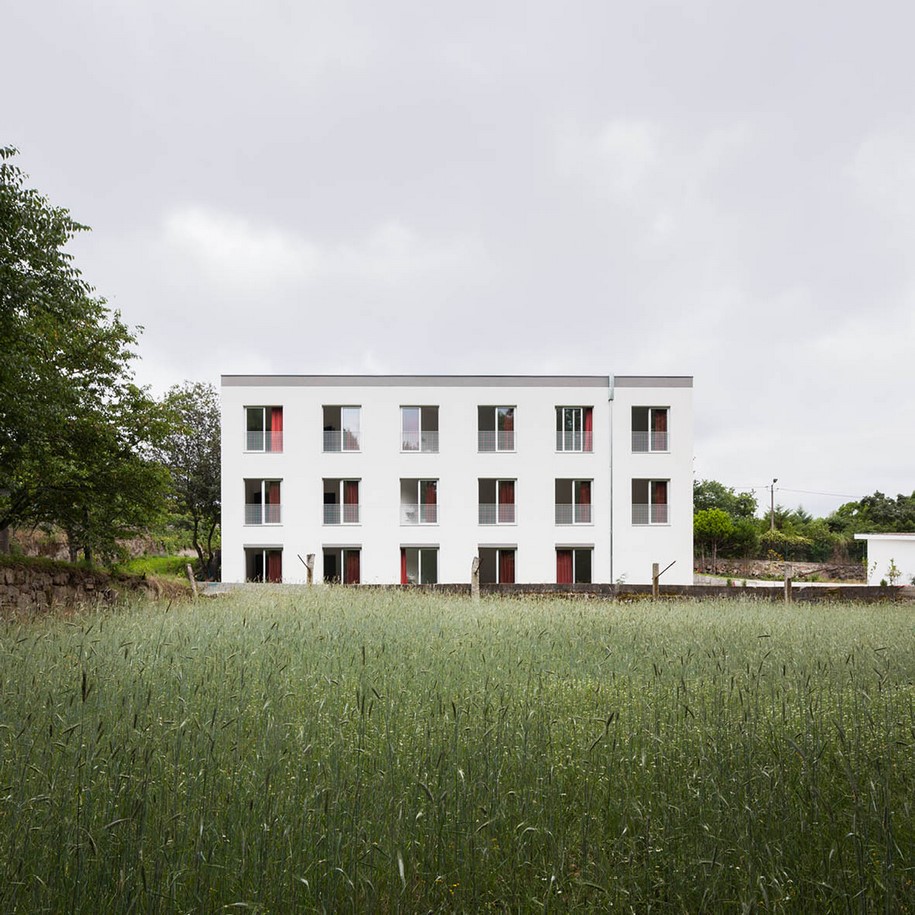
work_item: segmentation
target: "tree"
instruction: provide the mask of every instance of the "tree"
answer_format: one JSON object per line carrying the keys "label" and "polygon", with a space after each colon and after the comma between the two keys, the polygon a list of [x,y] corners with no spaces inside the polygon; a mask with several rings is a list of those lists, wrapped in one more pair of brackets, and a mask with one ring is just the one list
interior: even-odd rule
{"label": "tree", "polygon": [[160,456],[171,477],[171,497],[174,510],[191,532],[192,542],[202,569],[209,577],[214,574],[215,538],[221,515],[220,448],[220,413],[218,392],[211,384],[186,383],[169,389],[163,403],[169,417],[170,428],[163,441]]}
{"label": "tree", "polygon": [[714,480],[694,481],[694,513],[708,509],[720,509],[724,511],[734,520],[742,518],[754,518],[757,510],[757,500],[751,492],[743,492],[737,493],[734,489]]}
{"label": "tree", "polygon": [[164,478],[149,449],[163,429],[161,413],[153,400],[132,381],[134,334],[84,280],[64,247],[78,233],[87,229],[24,183],[27,177],[13,162],[17,150],[5,146],[0,149],[0,353],[0,532],[13,524],[44,523],[61,525],[70,539],[71,554],[83,549],[88,559],[95,550],[107,556],[116,552],[116,540],[143,527],[162,505]]}
{"label": "tree", "polygon": [[694,515],[694,535],[698,543],[710,545],[712,550],[712,563],[713,571],[717,571],[717,553],[719,545],[733,534],[734,528],[734,523],[727,512],[719,508],[701,509]]}

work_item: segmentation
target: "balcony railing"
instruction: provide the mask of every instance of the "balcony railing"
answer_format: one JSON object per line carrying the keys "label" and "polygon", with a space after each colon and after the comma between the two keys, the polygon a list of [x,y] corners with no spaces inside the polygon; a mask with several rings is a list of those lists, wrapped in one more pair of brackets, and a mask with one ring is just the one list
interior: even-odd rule
{"label": "balcony railing", "polygon": [[632,452],[665,452],[669,451],[669,433],[666,431],[657,431],[653,432],[645,431],[632,431]]}
{"label": "balcony railing", "polygon": [[400,507],[401,523],[406,525],[417,524],[434,524],[438,523],[438,508],[437,504],[411,504],[403,503]]}
{"label": "balcony railing", "polygon": [[591,504],[556,503],[555,508],[555,524],[590,524],[592,519],[591,511],[592,507]]}
{"label": "balcony railing", "polygon": [[245,525],[281,524],[281,504],[273,504],[247,503],[245,506]]}
{"label": "balcony railing", "polygon": [[252,452],[269,452],[278,453],[283,451],[283,431],[246,431],[245,438],[245,450]]}
{"label": "balcony railing", "polygon": [[420,432],[416,431],[402,432],[402,450],[406,452],[424,452],[437,453],[439,450],[439,435],[438,431],[426,431]]}
{"label": "balcony railing", "polygon": [[357,503],[338,504],[325,504],[323,507],[323,523],[326,525],[349,524],[358,524],[360,519],[360,505]]}
{"label": "balcony railing", "polygon": [[360,433],[349,430],[325,430],[323,433],[323,452],[361,451],[361,442]]}
{"label": "balcony railing", "polygon": [[592,447],[593,433],[580,431],[557,431],[556,436],[557,443],[556,447],[558,451],[573,452],[592,452]]}
{"label": "balcony railing", "polygon": [[488,431],[480,430],[478,433],[478,452],[513,451],[515,447],[513,431]]}
{"label": "balcony railing", "polygon": [[633,525],[665,524],[669,524],[669,505],[665,504],[641,504],[637,503],[632,505],[632,521]]}
{"label": "balcony railing", "polygon": [[514,503],[508,504],[501,504],[479,503],[478,510],[479,524],[483,525],[504,524],[514,524],[516,519],[516,507]]}

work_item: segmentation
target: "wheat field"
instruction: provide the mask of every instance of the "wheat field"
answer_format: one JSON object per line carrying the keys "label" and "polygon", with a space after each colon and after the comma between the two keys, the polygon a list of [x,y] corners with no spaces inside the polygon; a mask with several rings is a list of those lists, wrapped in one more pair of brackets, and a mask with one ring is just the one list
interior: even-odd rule
{"label": "wheat field", "polygon": [[905,605],[780,606],[747,601],[634,603],[554,599],[470,599],[396,591],[322,588],[310,591],[262,586],[192,605],[150,604],[0,625],[0,912],[724,912],[910,912],[915,906],[915,613]]}

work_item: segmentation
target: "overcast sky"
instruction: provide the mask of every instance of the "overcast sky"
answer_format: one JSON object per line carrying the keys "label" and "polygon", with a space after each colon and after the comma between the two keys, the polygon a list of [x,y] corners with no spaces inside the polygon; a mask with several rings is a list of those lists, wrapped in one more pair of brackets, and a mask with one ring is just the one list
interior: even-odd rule
{"label": "overcast sky", "polygon": [[695,472],[742,489],[778,481],[777,501],[822,513],[875,490],[913,492],[915,299],[915,6],[910,2],[682,0],[678,2],[345,2],[188,0],[31,1],[5,4],[0,143],[16,145],[29,182],[94,230],[72,247],[85,276],[132,325],[143,325],[137,377],[158,391],[185,379],[218,382],[220,373],[692,374],[695,378]]}

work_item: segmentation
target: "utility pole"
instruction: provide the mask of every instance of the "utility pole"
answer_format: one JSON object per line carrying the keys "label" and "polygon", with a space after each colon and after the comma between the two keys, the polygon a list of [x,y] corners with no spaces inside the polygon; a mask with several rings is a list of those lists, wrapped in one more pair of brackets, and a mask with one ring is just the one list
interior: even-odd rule
{"label": "utility pole", "polygon": [[772,483],[769,488],[770,488],[770,530],[775,531],[774,499],[774,488],[779,479],[773,477]]}

